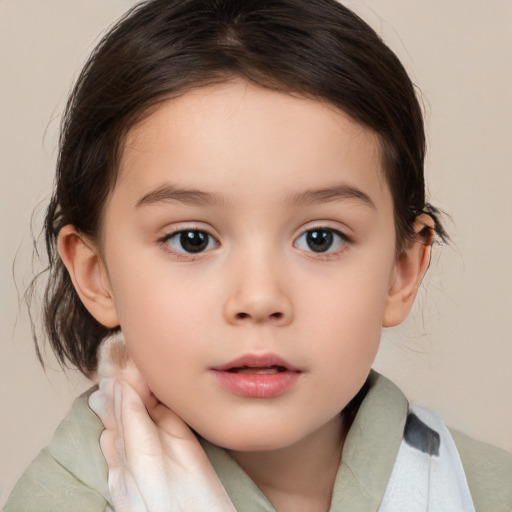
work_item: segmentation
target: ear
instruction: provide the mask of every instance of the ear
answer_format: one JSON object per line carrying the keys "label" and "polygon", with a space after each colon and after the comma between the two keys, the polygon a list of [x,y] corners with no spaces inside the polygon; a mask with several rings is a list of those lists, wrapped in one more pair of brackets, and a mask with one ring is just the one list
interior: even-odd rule
{"label": "ear", "polygon": [[105,265],[96,246],[87,237],[80,233],[71,225],[67,225],[60,229],[58,240],[58,249],[62,260],[67,269],[75,289],[85,307],[98,322],[109,328],[117,327],[119,322],[111,287]]}
{"label": "ear", "polygon": [[434,230],[434,222],[430,216],[423,214],[418,217],[414,227],[415,234],[401,254],[397,258],[383,317],[383,327],[389,327],[397,325],[404,321],[411,309],[422,279],[430,263],[432,245]]}

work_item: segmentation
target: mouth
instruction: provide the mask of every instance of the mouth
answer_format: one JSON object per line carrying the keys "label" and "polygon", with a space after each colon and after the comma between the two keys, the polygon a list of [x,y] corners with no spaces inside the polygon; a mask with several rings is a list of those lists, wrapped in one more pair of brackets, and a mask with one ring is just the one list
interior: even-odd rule
{"label": "mouth", "polygon": [[227,363],[210,369],[221,387],[233,394],[248,398],[271,398],[279,396],[289,390],[297,381],[303,372],[285,360],[278,356],[271,354],[258,355],[248,354]]}
{"label": "mouth", "polygon": [[283,372],[288,371],[286,367],[281,366],[273,365],[269,367],[253,367],[247,366],[230,368],[227,371],[232,373],[249,374],[267,375],[279,373]]}
{"label": "mouth", "polygon": [[278,355],[268,353],[266,354],[247,354],[221,365],[212,368],[213,370],[249,373],[261,373],[264,371],[268,373],[277,373],[285,371],[300,372],[300,369],[296,367]]}

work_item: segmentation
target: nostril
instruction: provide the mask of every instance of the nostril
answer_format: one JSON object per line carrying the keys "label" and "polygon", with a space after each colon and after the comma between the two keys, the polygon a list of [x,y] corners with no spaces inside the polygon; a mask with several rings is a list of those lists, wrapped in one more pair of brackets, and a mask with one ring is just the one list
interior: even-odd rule
{"label": "nostril", "polygon": [[[236,319],[241,320],[246,319],[251,317],[251,315],[247,313],[243,312],[240,312],[236,314]],[[268,318],[279,320],[283,318],[283,316],[284,316],[282,312],[275,312],[271,314],[270,314]]]}

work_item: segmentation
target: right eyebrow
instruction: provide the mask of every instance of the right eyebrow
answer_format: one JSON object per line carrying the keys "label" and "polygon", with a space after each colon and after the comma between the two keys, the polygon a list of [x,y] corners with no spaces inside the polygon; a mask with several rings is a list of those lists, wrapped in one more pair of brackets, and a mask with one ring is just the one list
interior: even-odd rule
{"label": "right eyebrow", "polygon": [[202,206],[215,205],[227,202],[225,197],[196,189],[180,188],[170,184],[164,184],[150,191],[144,195],[137,201],[136,208],[143,206],[161,203],[181,203],[194,206]]}
{"label": "right eyebrow", "polygon": [[295,194],[291,199],[290,203],[302,205],[308,203],[319,204],[347,199],[354,199],[376,210],[376,206],[371,197],[360,189],[343,183],[325,188],[315,189],[311,189]]}

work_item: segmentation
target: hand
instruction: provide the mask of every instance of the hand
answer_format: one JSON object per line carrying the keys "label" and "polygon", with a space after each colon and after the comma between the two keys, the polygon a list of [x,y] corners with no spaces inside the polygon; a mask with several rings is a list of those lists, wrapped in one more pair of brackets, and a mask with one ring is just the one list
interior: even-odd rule
{"label": "hand", "polygon": [[108,484],[115,512],[173,512],[177,511],[196,512],[234,512],[236,511],[195,435],[179,416],[158,401],[143,384],[143,380],[131,361],[121,372],[116,371],[115,377],[104,377],[99,384],[99,390],[91,395],[89,403],[105,425],[105,430],[100,437],[100,445],[109,468]]}

